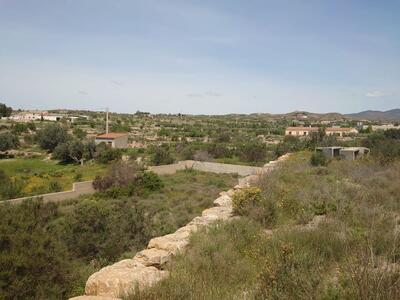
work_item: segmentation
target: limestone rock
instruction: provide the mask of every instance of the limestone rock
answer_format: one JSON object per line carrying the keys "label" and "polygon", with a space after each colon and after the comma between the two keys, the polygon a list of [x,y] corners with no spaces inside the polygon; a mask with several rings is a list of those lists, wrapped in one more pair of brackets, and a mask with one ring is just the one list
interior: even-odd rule
{"label": "limestone rock", "polygon": [[183,252],[186,248],[188,245],[190,232],[188,231],[179,231],[181,232],[177,232],[163,236],[151,239],[148,245],[147,249],[154,248],[164,250],[169,252],[174,255],[175,255],[179,252]]}
{"label": "limestone rock", "polygon": [[207,209],[202,212],[202,217],[207,220],[205,221],[211,222],[209,221],[225,220],[229,219],[232,215],[232,207],[227,207],[221,206],[219,207],[214,207]]}
{"label": "limestone rock", "polygon": [[85,294],[88,295],[114,297],[123,297],[133,292],[136,286],[140,289],[150,286],[168,276],[168,272],[159,270],[154,267],[145,267],[139,264],[133,268],[120,265],[106,267],[91,275],[86,283]]}
{"label": "limestone rock", "polygon": [[213,202],[215,206],[223,206],[228,207],[232,205],[232,198],[230,196],[226,195],[222,195]]}
{"label": "limestone rock", "polygon": [[235,191],[233,190],[235,189],[230,189],[227,191],[223,191],[218,194],[221,196],[227,196],[232,197]]}
{"label": "limestone rock", "polygon": [[172,254],[168,251],[162,249],[150,248],[151,249],[146,249],[141,251],[137,253],[133,259],[135,261],[144,265],[145,266],[154,266],[159,268],[160,267],[164,265],[169,261],[170,261]]}

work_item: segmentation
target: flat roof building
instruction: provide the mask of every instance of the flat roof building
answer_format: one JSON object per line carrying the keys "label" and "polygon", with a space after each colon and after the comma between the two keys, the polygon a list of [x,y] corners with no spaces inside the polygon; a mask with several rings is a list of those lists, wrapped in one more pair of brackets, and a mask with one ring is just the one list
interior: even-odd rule
{"label": "flat roof building", "polygon": [[98,135],[95,138],[95,144],[105,143],[113,148],[123,149],[128,147],[128,134],[124,133],[106,133]]}
{"label": "flat roof building", "polygon": [[328,158],[333,158],[335,157],[340,158],[346,160],[354,160],[365,155],[368,155],[370,151],[368,148],[364,147],[345,147],[333,146],[331,147],[318,147],[314,150],[317,152],[321,152]]}
{"label": "flat roof building", "polygon": [[300,136],[307,136],[312,132],[318,132],[319,127],[287,127],[285,131],[285,135]]}

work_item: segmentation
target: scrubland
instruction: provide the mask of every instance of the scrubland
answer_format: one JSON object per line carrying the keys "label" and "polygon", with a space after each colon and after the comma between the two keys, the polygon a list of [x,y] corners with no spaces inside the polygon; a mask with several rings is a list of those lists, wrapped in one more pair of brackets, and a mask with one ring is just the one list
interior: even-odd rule
{"label": "scrubland", "polygon": [[310,163],[310,153],[302,152],[294,155],[279,169],[261,179],[258,185],[259,197],[253,197],[237,211],[242,217],[228,223],[221,223],[193,234],[187,254],[178,257],[168,267],[171,276],[148,290],[134,293],[129,299],[398,299],[400,295],[399,233],[400,227],[400,163],[380,164],[373,158],[355,161],[334,160],[326,167],[313,167]]}

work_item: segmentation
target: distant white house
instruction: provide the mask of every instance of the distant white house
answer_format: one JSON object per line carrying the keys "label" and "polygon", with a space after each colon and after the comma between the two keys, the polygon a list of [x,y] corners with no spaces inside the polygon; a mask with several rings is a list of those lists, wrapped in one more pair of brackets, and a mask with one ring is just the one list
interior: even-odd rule
{"label": "distant white house", "polygon": [[356,134],[358,133],[357,129],[353,128],[345,128],[335,127],[325,128],[325,134],[328,136],[338,136],[342,137],[347,135]]}
{"label": "distant white house", "polygon": [[287,127],[285,131],[285,135],[298,136],[306,136],[310,135],[310,133],[314,132],[318,132],[318,127]]}
{"label": "distant white house", "polygon": [[113,148],[123,149],[128,147],[128,134],[124,133],[106,133],[98,135],[95,138],[95,144],[105,143]]}
{"label": "distant white house", "polygon": [[[391,129],[400,129],[400,125],[388,124],[385,124],[381,125],[372,125],[371,127],[372,131],[383,130],[385,131]],[[363,129],[366,129],[370,126],[368,125],[363,125]]]}
{"label": "distant white house", "polygon": [[[287,127],[285,131],[285,135],[300,136],[306,136],[310,135],[310,133],[314,132],[318,132],[319,128],[320,127]],[[342,137],[347,135],[359,133],[358,132],[355,128],[347,128],[333,127],[329,127],[325,129],[325,134],[328,136],[334,135]]]}

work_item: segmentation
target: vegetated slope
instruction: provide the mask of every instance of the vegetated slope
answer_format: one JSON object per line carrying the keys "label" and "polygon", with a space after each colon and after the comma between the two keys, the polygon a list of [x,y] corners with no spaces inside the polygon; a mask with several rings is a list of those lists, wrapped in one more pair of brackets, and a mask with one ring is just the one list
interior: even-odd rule
{"label": "vegetated slope", "polygon": [[385,121],[400,121],[400,109],[391,109],[393,110],[383,111],[377,111],[369,110],[351,114],[345,115],[354,119],[376,120]]}
{"label": "vegetated slope", "polygon": [[103,266],[124,258],[133,257],[137,250],[143,248],[152,237],[170,233],[196,216],[204,209],[210,206],[220,191],[237,184],[237,178],[232,175],[212,174],[187,170],[173,175],[161,176],[164,186],[159,192],[149,192],[140,196],[111,198],[109,194],[99,194],[85,197],[61,206],[53,204],[44,204],[39,201],[27,201],[20,205],[0,204],[0,299],[63,299],[84,293],[84,285],[89,275]]}
{"label": "vegetated slope", "polygon": [[132,295],[130,299],[398,299],[400,295],[399,235],[400,199],[400,186],[395,178],[400,178],[400,162],[381,165],[372,160],[358,161],[333,161],[326,167],[311,167],[309,152],[295,155],[280,169],[267,176],[259,183],[260,197],[248,202],[241,211],[243,215],[241,219],[225,224],[218,224],[210,229],[200,231],[192,236],[189,251],[183,256],[179,257],[169,267],[170,277],[145,291]]}

